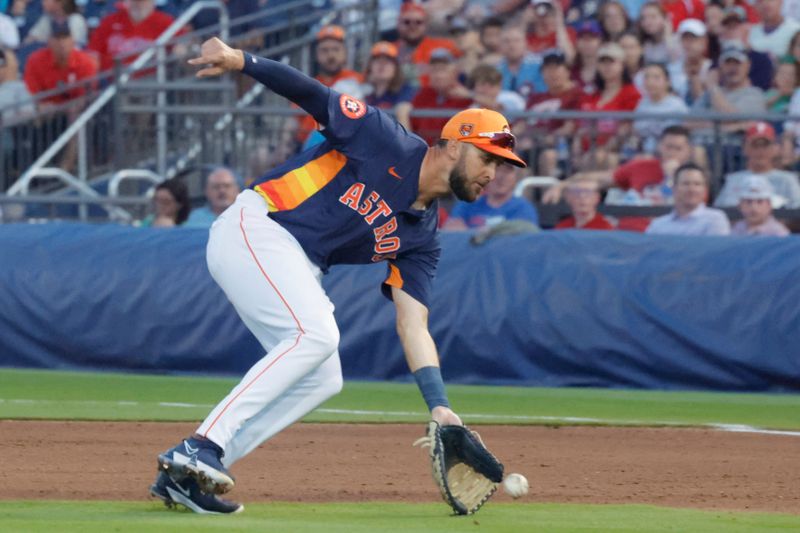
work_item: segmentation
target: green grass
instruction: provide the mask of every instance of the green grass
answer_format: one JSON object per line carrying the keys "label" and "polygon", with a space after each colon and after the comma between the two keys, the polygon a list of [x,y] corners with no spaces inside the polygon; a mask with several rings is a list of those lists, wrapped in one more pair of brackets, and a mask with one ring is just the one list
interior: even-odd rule
{"label": "green grass", "polygon": [[[469,423],[656,425],[744,424],[763,428],[800,430],[800,395],[748,394],[591,389],[507,387],[449,386],[450,401]],[[227,378],[186,377],[0,369],[0,418],[191,421],[202,419],[214,404],[222,398],[238,380]],[[307,417],[306,421],[419,422],[426,419],[424,405],[414,385],[396,383],[346,382],[344,392]]]}
{"label": "green grass", "polygon": [[70,533],[144,532],[267,531],[301,533],[337,533],[418,532],[423,533],[468,531],[493,533],[564,532],[592,531],[597,532],[673,532],[700,531],[704,533],[731,532],[796,531],[800,526],[800,516],[720,511],[681,510],[639,505],[489,504],[476,515],[468,517],[448,516],[445,504],[359,503],[315,504],[277,503],[248,505],[243,514],[231,516],[200,516],[185,512],[165,510],[160,504],[133,502],[0,502],[0,530],[17,532]]}

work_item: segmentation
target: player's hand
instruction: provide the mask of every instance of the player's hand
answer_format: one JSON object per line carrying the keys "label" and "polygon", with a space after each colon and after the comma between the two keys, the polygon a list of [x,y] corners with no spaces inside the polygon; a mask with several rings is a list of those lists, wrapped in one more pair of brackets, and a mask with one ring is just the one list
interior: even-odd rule
{"label": "player's hand", "polygon": [[441,425],[453,425],[462,426],[463,424],[459,416],[454,413],[451,409],[443,406],[436,406],[431,412],[432,419]]}
{"label": "player's hand", "polygon": [[202,43],[200,56],[189,60],[188,63],[192,65],[201,65],[205,67],[196,73],[196,77],[201,78],[217,76],[229,71],[239,71],[243,69],[244,65],[244,55],[241,50],[232,48],[215,36]]}

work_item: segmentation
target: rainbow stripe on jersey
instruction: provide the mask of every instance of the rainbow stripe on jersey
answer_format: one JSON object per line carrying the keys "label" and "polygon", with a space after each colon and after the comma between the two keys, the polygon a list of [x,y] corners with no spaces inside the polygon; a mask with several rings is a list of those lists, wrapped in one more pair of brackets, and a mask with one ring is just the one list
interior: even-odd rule
{"label": "rainbow stripe on jersey", "polygon": [[341,153],[336,150],[332,150],[319,157],[275,179],[267,181],[255,186],[254,190],[260,194],[266,201],[270,212],[292,210],[315,194],[332,180],[341,170],[347,162],[347,158]]}

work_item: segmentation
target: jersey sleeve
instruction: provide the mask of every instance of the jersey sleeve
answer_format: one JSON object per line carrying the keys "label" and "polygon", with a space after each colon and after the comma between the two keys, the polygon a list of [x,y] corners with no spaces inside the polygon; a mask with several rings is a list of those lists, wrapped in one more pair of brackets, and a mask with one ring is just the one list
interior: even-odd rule
{"label": "jersey sleeve", "polygon": [[391,287],[401,289],[428,308],[430,307],[432,284],[437,267],[441,251],[438,238],[434,237],[423,249],[414,250],[401,255],[396,259],[388,261],[388,274],[381,287],[383,293],[386,298],[392,300]]}
{"label": "jersey sleeve", "polygon": [[321,131],[324,136],[342,152],[349,156],[373,158],[376,154],[387,153],[387,149],[394,146],[409,134],[390,116],[354,97],[330,89],[328,105],[328,122]]}

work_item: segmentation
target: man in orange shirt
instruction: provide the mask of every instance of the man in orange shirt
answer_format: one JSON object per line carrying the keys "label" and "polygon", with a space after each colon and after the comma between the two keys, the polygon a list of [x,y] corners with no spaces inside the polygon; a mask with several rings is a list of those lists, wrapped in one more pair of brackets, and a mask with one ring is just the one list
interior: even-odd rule
{"label": "man in orange shirt", "polygon": [[399,53],[399,58],[406,80],[414,87],[427,87],[429,82],[428,74],[431,52],[438,49],[445,49],[457,58],[462,54],[453,41],[443,38],[433,38],[426,35],[428,23],[428,14],[421,5],[408,2],[403,4],[398,21],[398,34],[400,38],[396,43]]}
{"label": "man in orange shirt", "polygon": [[[344,80],[350,83],[337,86],[342,93],[355,93],[361,90],[355,88],[363,82],[363,76],[358,72],[345,68],[347,61],[347,50],[345,44],[346,32],[341,26],[329,25],[320,29],[316,36],[315,55],[317,67],[317,75],[314,77],[324,85],[330,87]],[[310,115],[303,115],[298,121],[297,139],[301,144],[305,142],[309,135],[317,128],[317,124]],[[349,94],[360,99],[361,94]],[[354,88],[349,88],[349,84],[353,84]]]}
{"label": "man in orange shirt", "polygon": [[344,79],[351,79],[359,83],[363,81],[362,75],[355,71],[345,68],[347,61],[347,50],[345,44],[346,33],[342,27],[334,25],[324,26],[316,35],[316,60],[318,71],[316,79],[330,88],[337,82]]}
{"label": "man in orange shirt", "polygon": [[[61,87],[74,85],[80,81],[94,77],[97,73],[97,64],[92,56],[75,48],[73,39],[66,21],[62,22],[53,21],[51,25],[51,33],[47,47],[38,50],[31,55],[27,61],[24,73],[24,80],[31,94],[55,90]],[[88,86],[83,83],[65,92],[47,97],[41,102],[49,104],[61,104],[80,97],[86,94]]]}

